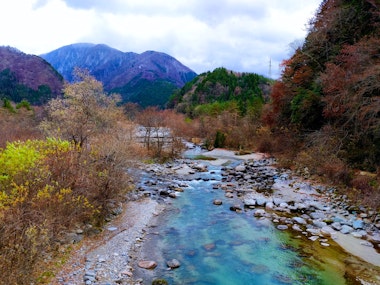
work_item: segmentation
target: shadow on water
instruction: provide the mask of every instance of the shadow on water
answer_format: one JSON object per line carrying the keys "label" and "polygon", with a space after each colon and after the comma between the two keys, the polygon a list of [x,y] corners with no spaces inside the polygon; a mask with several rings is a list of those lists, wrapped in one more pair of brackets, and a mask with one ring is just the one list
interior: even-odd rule
{"label": "shadow on water", "polygon": [[[345,256],[337,254],[334,247],[322,249],[327,258],[318,258],[317,254],[316,245],[295,237],[289,233],[277,230],[270,220],[254,218],[251,211],[238,212],[230,211],[229,207],[238,201],[225,197],[223,190],[214,190],[211,184],[221,180],[220,167],[216,166],[209,166],[209,171],[202,174],[205,179],[187,181],[188,186],[181,196],[173,200],[165,215],[160,216],[156,227],[151,230],[156,233],[144,245],[145,255],[149,255],[158,261],[158,265],[150,279],[145,280],[143,284],[150,284],[154,278],[164,278],[171,284],[218,284],[222,285],[257,284],[273,285],[290,284],[328,285],[355,284],[345,278],[344,260]],[[174,258],[180,260],[181,265],[178,269],[168,270],[165,262]],[[223,201],[222,205],[217,206],[212,203],[215,198]]]}

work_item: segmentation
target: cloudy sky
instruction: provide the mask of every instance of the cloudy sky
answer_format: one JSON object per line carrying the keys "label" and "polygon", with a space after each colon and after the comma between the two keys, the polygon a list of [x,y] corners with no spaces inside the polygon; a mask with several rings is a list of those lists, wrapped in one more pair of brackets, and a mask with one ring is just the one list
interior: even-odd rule
{"label": "cloudy sky", "polygon": [[147,50],[153,50],[167,53],[198,73],[212,70],[218,67],[223,67],[236,71],[253,72],[268,76],[271,62],[271,76],[276,79],[279,75],[279,63],[291,54],[290,43],[303,40],[307,32],[307,23],[313,16],[322,1],[318,0],[13,0],[0,2],[0,46],[12,46],[25,53],[39,55],[73,43],[85,42],[98,44],[102,43],[125,52],[141,53]]}

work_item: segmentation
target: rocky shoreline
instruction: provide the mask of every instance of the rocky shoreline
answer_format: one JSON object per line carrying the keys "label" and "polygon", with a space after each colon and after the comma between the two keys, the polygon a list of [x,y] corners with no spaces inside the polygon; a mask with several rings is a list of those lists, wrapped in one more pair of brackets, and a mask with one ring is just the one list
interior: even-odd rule
{"label": "rocky shoreline", "polygon": [[[222,181],[216,181],[212,187],[217,191],[224,191],[226,196],[234,203],[229,209],[238,213],[242,211],[252,211],[252,216],[273,222],[279,230],[289,230],[313,243],[318,242],[322,248],[337,243],[349,253],[367,262],[371,266],[364,266],[371,276],[368,280],[357,278],[358,284],[377,284],[372,281],[380,282],[380,254],[376,251],[380,250],[380,215],[363,207],[356,207],[344,196],[338,195],[334,188],[314,184],[294,175],[291,171],[277,169],[272,165],[276,162],[262,154],[237,156],[232,152],[224,150],[215,150],[204,154],[218,159],[207,163],[222,165]],[[206,162],[184,159],[161,165],[142,166],[141,171],[148,173],[154,178],[143,181],[133,194],[120,217],[107,226],[108,239],[100,238],[101,242],[93,248],[82,246],[82,262],[72,263],[68,267],[71,273],[61,273],[57,279],[59,285],[87,284],[144,284],[144,275],[152,277],[152,270],[140,269],[139,262],[143,260],[150,262],[145,253],[150,250],[142,250],[147,236],[147,227],[154,227],[154,219],[165,209],[165,205],[177,197],[178,193],[186,190],[186,180],[198,179],[197,174],[208,171]],[[357,270],[362,272],[363,268],[359,266]],[[235,160],[234,164],[228,163]]]}
{"label": "rocky shoreline", "polygon": [[146,234],[146,230],[150,225],[154,218],[159,215],[164,210],[164,206],[151,199],[146,199],[142,198],[137,200],[127,202],[124,206],[121,214],[116,218],[106,225],[103,232],[99,234],[94,238],[85,239],[79,244],[79,248],[73,251],[70,258],[56,275],[56,277],[48,284],[65,285],[92,284],[140,284],[140,280],[135,281],[133,278],[133,270],[131,265],[138,259],[137,253],[139,251]]}
{"label": "rocky shoreline", "polygon": [[[272,166],[274,162],[271,158],[253,161],[246,161],[231,169],[225,168],[223,173],[226,183],[219,186],[228,193],[235,192],[242,200],[243,207],[253,209],[253,216],[267,218],[277,225],[277,229],[284,230],[290,229],[298,232],[314,242],[319,241],[322,246],[329,246],[329,240],[333,240],[351,253],[376,266],[380,266],[380,256],[378,252],[380,248],[380,215],[374,211],[355,205],[344,195],[338,195],[336,189],[322,185],[315,185],[295,176],[289,171],[276,169]],[[360,245],[360,250],[355,250],[351,248],[355,244]]]}
{"label": "rocky shoreline", "polygon": [[[265,154],[257,154],[241,156],[236,156],[233,152],[224,150],[215,150],[202,155],[217,157],[217,161],[199,162],[185,160],[175,164],[162,167],[153,166],[148,170],[162,177],[174,173],[193,180],[197,172],[207,171],[207,163],[222,165],[227,164],[222,169],[223,180],[215,183],[213,189],[225,191],[225,196],[231,199],[235,204],[230,207],[230,211],[252,211],[252,215],[257,218],[273,222],[279,230],[288,230],[301,237],[306,238],[313,243],[318,242],[322,248],[337,244],[356,259],[347,262],[349,267],[355,267],[352,274],[356,276],[357,273],[366,269],[371,277],[367,278],[356,277],[358,284],[375,284],[380,283],[380,274],[379,270],[380,262],[380,215],[372,210],[357,206],[344,195],[339,195],[335,188],[310,182],[302,177],[294,175],[290,170],[276,169],[274,158],[265,158]],[[183,191],[180,186],[174,184],[163,190],[144,194],[159,197],[170,197],[175,198],[176,191]],[[237,159],[241,161],[238,165],[228,166],[229,162]],[[360,266],[360,259],[369,265]],[[149,181],[149,186],[155,186],[155,182]],[[214,201],[215,206],[221,201]]]}

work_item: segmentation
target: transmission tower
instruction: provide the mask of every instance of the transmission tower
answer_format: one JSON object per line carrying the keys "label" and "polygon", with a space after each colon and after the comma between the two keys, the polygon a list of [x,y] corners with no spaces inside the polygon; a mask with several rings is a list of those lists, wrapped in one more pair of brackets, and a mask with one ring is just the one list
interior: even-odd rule
{"label": "transmission tower", "polygon": [[272,69],[271,58],[269,58],[269,74],[268,75],[270,79],[272,74]]}

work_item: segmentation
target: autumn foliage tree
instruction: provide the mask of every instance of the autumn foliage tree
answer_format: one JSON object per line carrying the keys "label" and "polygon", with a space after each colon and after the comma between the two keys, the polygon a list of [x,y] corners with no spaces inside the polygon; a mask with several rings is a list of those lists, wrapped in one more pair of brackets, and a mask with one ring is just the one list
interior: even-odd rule
{"label": "autumn foliage tree", "polygon": [[[375,170],[379,165],[380,158],[379,129],[379,51],[380,17],[379,2],[375,0],[323,0],[314,18],[310,20],[308,33],[303,44],[297,48],[291,58],[283,62],[283,69],[281,79],[273,86],[270,105],[266,107],[263,120],[274,130],[292,129],[305,144],[310,146],[309,138],[314,137],[313,133],[319,133],[319,143],[325,135],[325,142],[334,142],[334,147],[329,147],[324,149],[335,150],[335,156],[353,166],[369,170]],[[334,138],[330,139],[331,134]]]}
{"label": "autumn foliage tree", "polygon": [[102,132],[110,127],[117,121],[117,117],[121,115],[121,111],[115,107],[120,98],[116,96],[109,96],[104,92],[102,83],[98,81],[85,70],[76,70],[75,74],[77,79],[75,83],[65,85],[64,92],[64,98],[59,98],[51,100],[48,104],[47,111],[47,117],[41,125],[41,128],[45,131],[47,135],[70,140],[81,147],[94,135]]}
{"label": "autumn foliage tree", "polygon": [[354,45],[347,45],[343,47],[341,52],[334,61],[326,64],[326,69],[321,78],[323,86],[324,95],[323,100],[325,104],[323,112],[324,116],[343,134],[342,141],[344,147],[347,152],[347,157],[353,164],[361,164],[370,169],[380,161],[380,48],[380,38],[364,38]]}

